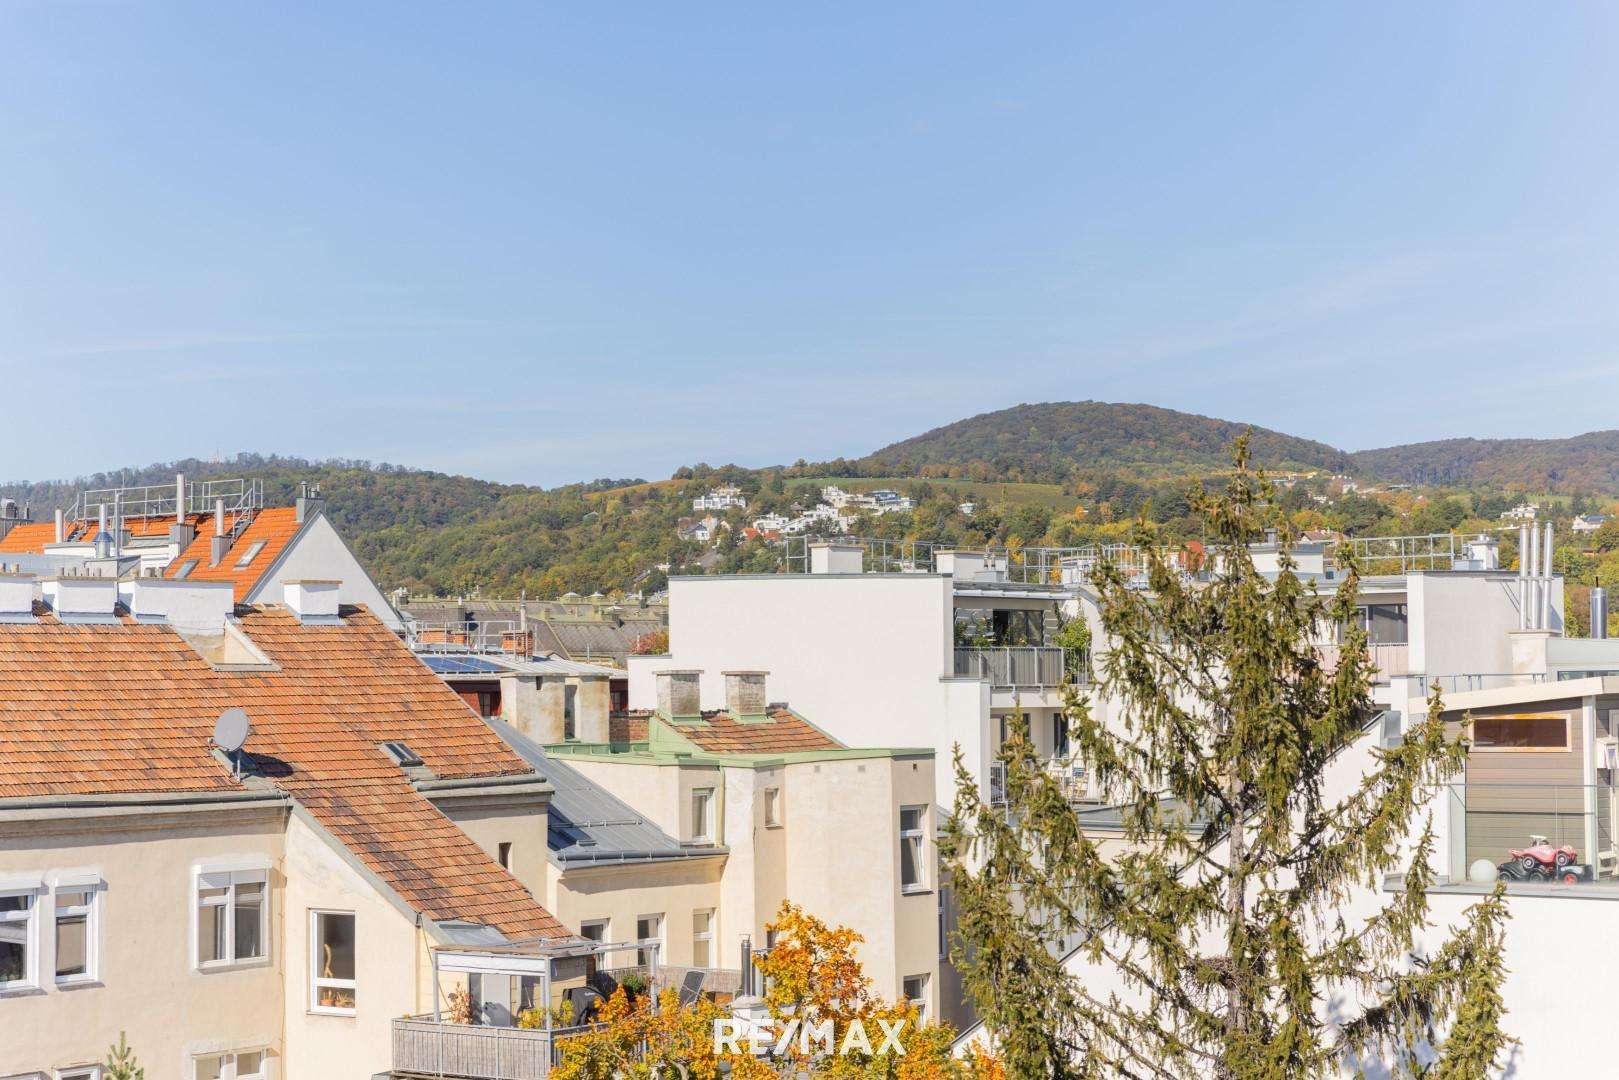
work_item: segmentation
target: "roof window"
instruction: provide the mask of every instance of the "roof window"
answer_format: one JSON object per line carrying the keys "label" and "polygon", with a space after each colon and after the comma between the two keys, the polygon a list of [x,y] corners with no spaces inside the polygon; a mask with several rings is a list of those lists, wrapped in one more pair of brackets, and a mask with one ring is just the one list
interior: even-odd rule
{"label": "roof window", "polygon": [[182,580],[188,577],[197,564],[198,559],[187,559],[179,564],[173,575],[173,580]]}
{"label": "roof window", "polygon": [[265,547],[266,541],[262,540],[257,540],[251,544],[237,561],[236,566],[239,568],[248,566]]}
{"label": "roof window", "polygon": [[381,744],[382,748],[396,764],[403,768],[411,768],[423,766],[423,760],[405,743],[401,741],[386,741]]}

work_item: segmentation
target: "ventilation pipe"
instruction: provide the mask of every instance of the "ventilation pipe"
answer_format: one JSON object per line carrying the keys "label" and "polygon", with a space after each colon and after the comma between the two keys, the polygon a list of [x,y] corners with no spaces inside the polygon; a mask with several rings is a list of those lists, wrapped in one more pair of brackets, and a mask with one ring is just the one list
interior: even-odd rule
{"label": "ventilation pipe", "polygon": [[1549,629],[1551,625],[1552,587],[1553,522],[1547,521],[1545,528],[1545,536],[1542,548],[1542,568],[1540,628]]}
{"label": "ventilation pipe", "polygon": [[57,508],[54,515],[54,542],[58,544],[63,543],[65,539],[65,513],[63,509]]}
{"label": "ventilation pipe", "polygon": [[1529,629],[1529,575],[1530,571],[1529,538],[1529,526],[1520,524],[1518,531],[1518,581],[1519,603],[1519,630]]}
{"label": "ventilation pipe", "polygon": [[210,566],[217,566],[225,556],[228,551],[229,539],[225,532],[225,514],[223,497],[215,500],[214,519],[214,533],[210,543]]}
{"label": "ventilation pipe", "polygon": [[103,503],[98,505],[98,530],[93,540],[95,554],[96,558],[108,558],[112,552],[112,539],[107,530],[107,514],[106,505]]}
{"label": "ventilation pipe", "polygon": [[1607,639],[1607,625],[1608,607],[1606,593],[1600,582],[1599,577],[1590,593],[1590,636],[1594,639]]}
{"label": "ventilation pipe", "polygon": [[176,473],[176,494],[175,525],[184,524],[186,520],[185,479],[183,473]]}

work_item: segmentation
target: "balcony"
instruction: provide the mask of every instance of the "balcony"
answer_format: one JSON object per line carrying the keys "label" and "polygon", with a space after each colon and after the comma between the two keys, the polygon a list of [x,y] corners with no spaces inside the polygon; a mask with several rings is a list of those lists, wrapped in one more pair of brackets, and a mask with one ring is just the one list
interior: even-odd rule
{"label": "balcony", "polygon": [[[1504,880],[1509,892],[1568,893],[1597,890],[1610,894],[1619,890],[1619,849],[1615,843],[1615,820],[1619,810],[1619,790],[1606,784],[1589,785],[1530,782],[1474,782],[1449,785],[1445,796],[1451,825],[1449,884],[1483,888]],[[1538,837],[1547,843],[1527,860],[1510,852],[1532,850]],[[1559,868],[1558,851],[1572,849],[1561,857],[1567,865]]]}
{"label": "balcony", "polygon": [[1061,687],[1065,682],[1064,649],[1052,647],[997,647],[981,648],[959,647],[954,650],[954,674],[958,677],[986,679],[996,689],[1043,689]]}
{"label": "balcony", "polygon": [[[1409,643],[1399,642],[1395,643],[1369,643],[1367,649],[1373,673],[1373,682],[1377,684],[1389,684],[1393,678],[1411,674],[1409,663]],[[1341,651],[1341,646],[1334,644],[1320,645],[1323,666],[1328,672],[1336,668]]]}
{"label": "balcony", "polygon": [[453,1077],[480,1080],[545,1080],[551,1071],[556,1040],[581,1028],[555,1031],[449,1023],[427,1016],[395,1018],[392,1023],[392,1071],[396,1077]]}

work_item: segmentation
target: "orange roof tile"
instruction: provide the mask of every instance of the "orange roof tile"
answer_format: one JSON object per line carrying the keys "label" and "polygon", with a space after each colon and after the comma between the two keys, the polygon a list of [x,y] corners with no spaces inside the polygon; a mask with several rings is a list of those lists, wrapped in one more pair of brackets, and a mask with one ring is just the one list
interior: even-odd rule
{"label": "orange roof tile", "polygon": [[54,521],[41,523],[25,523],[16,525],[0,538],[0,553],[13,554],[42,554],[44,547],[54,541]]}
{"label": "orange roof tile", "polygon": [[787,708],[773,708],[765,719],[745,723],[737,721],[724,711],[703,712],[704,724],[664,722],[702,750],[713,753],[741,753],[745,754],[782,753],[845,749],[842,744]]}
{"label": "orange roof tile", "polygon": [[222,710],[236,705],[247,710],[254,730],[246,745],[261,775],[289,795],[415,909],[433,920],[466,920],[492,925],[514,938],[568,933],[526,890],[411,785],[401,770],[377,747],[382,740],[403,740],[442,778],[531,774],[531,770],[381,623],[363,609],[346,609],[340,625],[301,625],[285,608],[239,608],[239,626],[280,669],[275,671],[217,671],[169,628],[121,618],[116,624],[64,624],[49,615],[32,624],[0,624],[0,798],[75,794],[230,791],[241,787],[208,749],[214,721]]}
{"label": "orange roof tile", "polygon": [[[196,538],[165,570],[165,576],[173,577],[188,560],[195,564],[188,575],[189,580],[233,582],[236,601],[242,602],[259,582],[265,572],[282,553],[301,527],[294,507],[278,507],[259,510],[218,565],[209,566],[212,528],[199,525]],[[245,567],[238,562],[260,541],[264,544]]]}

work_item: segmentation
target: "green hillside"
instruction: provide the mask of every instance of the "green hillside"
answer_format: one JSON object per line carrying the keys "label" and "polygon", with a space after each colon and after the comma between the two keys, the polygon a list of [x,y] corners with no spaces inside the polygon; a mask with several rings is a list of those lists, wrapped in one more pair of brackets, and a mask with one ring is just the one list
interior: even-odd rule
{"label": "green hillside", "polygon": [[1350,454],[1350,469],[1358,474],[1410,483],[1485,484],[1534,490],[1561,491],[1584,489],[1610,492],[1619,491],[1619,430],[1604,430],[1562,439],[1456,439],[1416,443]]}
{"label": "green hillside", "polygon": [[[1248,425],[1146,405],[1085,402],[1025,404],[964,419],[883,448],[857,462],[861,474],[933,476],[1064,484],[1082,472],[1109,471],[1151,477],[1207,473],[1227,467],[1230,442]],[[1254,455],[1273,469],[1339,470],[1347,455],[1325,444],[1261,428],[1253,428]]]}

